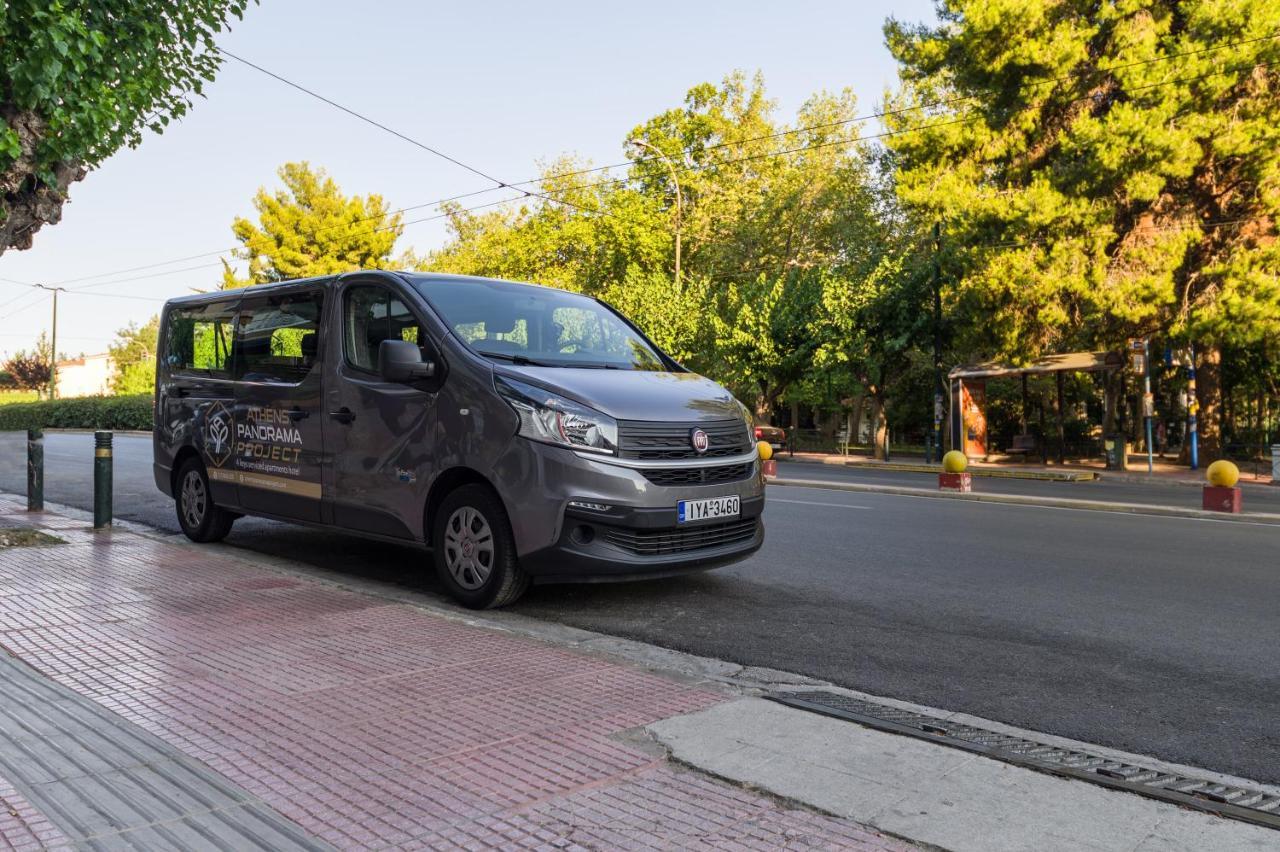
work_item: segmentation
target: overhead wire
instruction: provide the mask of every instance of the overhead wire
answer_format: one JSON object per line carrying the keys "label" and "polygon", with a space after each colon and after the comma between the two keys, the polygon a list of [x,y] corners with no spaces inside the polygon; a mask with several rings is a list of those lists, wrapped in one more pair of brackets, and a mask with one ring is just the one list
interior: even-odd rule
{"label": "overhead wire", "polygon": [[[391,215],[484,194],[506,188],[591,213],[602,214],[608,211],[592,210],[562,199],[550,198],[551,194],[628,182],[632,178],[615,178],[563,189],[544,189],[545,194],[530,192],[519,188],[539,182],[577,176],[659,159],[656,155],[638,158],[608,165],[551,174],[515,182],[504,182],[455,158],[241,57],[219,48],[227,56],[323,102],[495,183],[494,187],[390,211],[384,215]],[[676,153],[685,155],[788,136],[926,109],[948,106],[977,99],[972,95],[910,105],[891,110],[883,110],[836,121],[798,127],[760,136],[728,141],[708,146],[689,146]],[[1083,77],[1220,51],[1225,49],[1280,38],[1280,32],[1184,52],[1087,70],[1031,83],[1033,88]],[[893,130],[849,140],[844,139],[702,164],[681,164],[676,170],[683,172],[704,170],[709,168],[773,156],[779,156],[836,145],[875,139],[963,122],[955,120]],[[242,245],[186,257],[58,281],[55,285],[74,283],[170,265],[188,260],[224,255],[243,249]],[[1255,63],[1233,69],[1221,70],[1194,77],[1130,88],[1125,91],[1136,91],[1224,74],[1255,67],[1269,67],[1276,63]],[[342,223],[322,229],[349,227],[351,223]],[[370,216],[356,222],[374,220],[383,216]],[[962,121],[977,121],[976,117]],[[1074,100],[1088,100],[1089,96]]]}

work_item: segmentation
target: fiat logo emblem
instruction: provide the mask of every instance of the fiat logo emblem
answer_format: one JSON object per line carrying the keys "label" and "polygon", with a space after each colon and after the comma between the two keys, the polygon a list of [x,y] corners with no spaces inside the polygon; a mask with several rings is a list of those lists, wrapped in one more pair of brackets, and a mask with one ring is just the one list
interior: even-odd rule
{"label": "fiat logo emblem", "polygon": [[708,450],[710,442],[709,436],[705,431],[699,428],[696,428],[691,431],[690,437],[690,441],[693,448],[697,453],[702,454]]}

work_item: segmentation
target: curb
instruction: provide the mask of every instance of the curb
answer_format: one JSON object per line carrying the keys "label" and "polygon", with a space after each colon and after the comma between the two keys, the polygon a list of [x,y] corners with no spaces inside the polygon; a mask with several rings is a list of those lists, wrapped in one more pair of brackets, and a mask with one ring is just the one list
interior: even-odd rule
{"label": "curb", "polygon": [[1249,513],[1233,514],[1188,508],[1147,504],[1117,503],[1067,498],[1059,498],[972,492],[945,492],[932,489],[901,486],[887,486],[817,480],[766,478],[767,484],[788,487],[805,487],[864,493],[881,493],[902,496],[941,499],[954,499],[981,502],[1105,512],[1187,518],[1235,523],[1263,524],[1280,526],[1280,514],[1264,513]]}
{"label": "curb", "polygon": [[[973,477],[1003,478],[1014,479],[1074,482],[1093,481],[1099,478],[1099,474],[1092,471],[1043,471],[1005,470],[969,467],[965,470]],[[843,462],[844,466],[857,469],[934,473],[942,472],[941,465],[933,465],[921,463],[907,463]]]}
{"label": "curb", "polygon": [[[941,472],[941,465],[921,462],[893,462],[853,461],[841,458],[814,459],[774,456],[780,461],[791,463],[824,465],[874,471],[880,470],[889,471],[936,473]],[[971,467],[966,470],[974,477],[981,477],[1074,482],[1099,480],[1100,473],[1092,471],[1054,471],[1004,470],[989,468],[975,468]]]}

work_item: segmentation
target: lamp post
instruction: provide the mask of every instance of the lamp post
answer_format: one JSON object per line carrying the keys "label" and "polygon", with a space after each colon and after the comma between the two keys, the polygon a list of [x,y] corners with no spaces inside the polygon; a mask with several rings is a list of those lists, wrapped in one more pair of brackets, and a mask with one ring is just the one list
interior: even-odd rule
{"label": "lamp post", "polygon": [[675,255],[674,274],[675,284],[677,292],[681,292],[681,232],[682,210],[682,194],[676,167],[669,157],[652,144],[640,138],[632,138],[628,143],[651,151],[666,164],[670,170],[676,193],[675,242]]}

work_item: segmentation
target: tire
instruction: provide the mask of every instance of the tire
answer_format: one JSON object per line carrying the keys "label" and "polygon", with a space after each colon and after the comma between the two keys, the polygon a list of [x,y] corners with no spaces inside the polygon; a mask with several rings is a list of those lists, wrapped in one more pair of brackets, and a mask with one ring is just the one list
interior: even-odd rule
{"label": "tire", "polygon": [[508,516],[500,500],[492,490],[481,484],[469,484],[458,487],[446,497],[436,513],[432,538],[433,556],[440,581],[452,597],[469,608],[482,609],[505,606],[517,600],[528,588],[531,580],[519,565]]}
{"label": "tire", "polygon": [[178,522],[184,534],[193,541],[203,543],[220,541],[230,532],[233,522],[239,516],[212,503],[210,484],[205,467],[199,459],[193,457],[186,460],[179,468],[175,481],[174,499]]}

